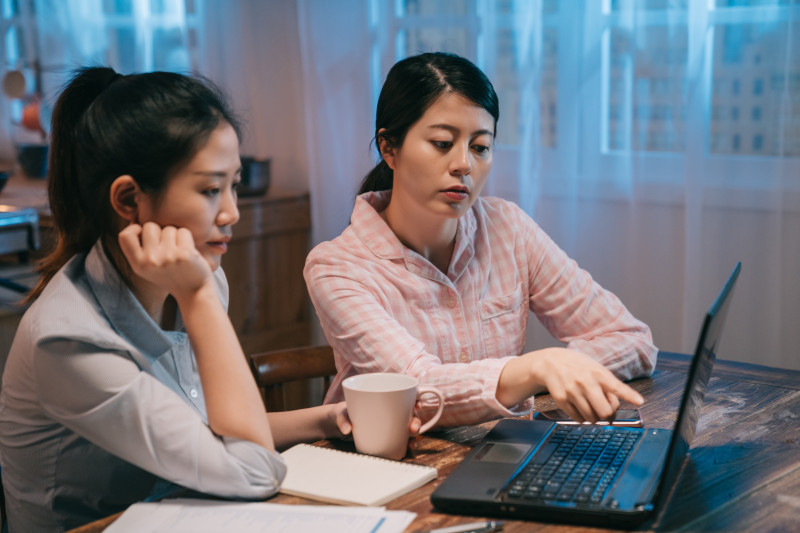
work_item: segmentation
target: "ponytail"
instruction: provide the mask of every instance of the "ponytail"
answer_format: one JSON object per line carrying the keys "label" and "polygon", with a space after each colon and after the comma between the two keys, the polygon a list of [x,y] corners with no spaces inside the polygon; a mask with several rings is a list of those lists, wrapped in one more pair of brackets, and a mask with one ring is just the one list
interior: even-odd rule
{"label": "ponytail", "polygon": [[82,127],[87,111],[102,92],[121,76],[112,68],[80,68],[57,100],[52,117],[52,133],[49,151],[48,198],[57,234],[57,242],[55,250],[42,260],[38,268],[42,276],[39,281],[23,302],[35,300],[56,272],[67,263],[72,256],[89,250],[101,235],[103,230],[92,215],[104,206],[110,207],[107,199],[98,198],[97,192],[86,177],[81,175],[80,157],[77,153],[77,148],[87,141],[82,136]]}
{"label": "ponytail", "polygon": [[368,192],[374,192],[388,190],[392,189],[393,183],[393,171],[383,159],[379,164],[374,167],[365,177],[361,183],[358,193],[359,195]]}

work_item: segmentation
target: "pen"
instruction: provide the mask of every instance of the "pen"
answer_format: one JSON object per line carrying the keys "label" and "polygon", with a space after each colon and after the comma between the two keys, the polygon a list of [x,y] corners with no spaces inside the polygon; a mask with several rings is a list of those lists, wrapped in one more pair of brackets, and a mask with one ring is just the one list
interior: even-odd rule
{"label": "pen", "polygon": [[479,522],[463,524],[430,530],[425,533],[488,533],[500,531],[503,529],[503,521],[485,521],[483,522]]}

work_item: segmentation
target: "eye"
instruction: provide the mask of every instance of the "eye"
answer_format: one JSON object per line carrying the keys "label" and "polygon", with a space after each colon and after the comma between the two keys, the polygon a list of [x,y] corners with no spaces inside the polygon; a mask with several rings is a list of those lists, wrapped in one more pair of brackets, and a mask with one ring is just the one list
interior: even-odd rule
{"label": "eye", "polygon": [[477,153],[481,155],[485,155],[489,153],[491,151],[491,147],[489,146],[476,144],[472,146],[473,150],[477,152]]}
{"label": "eye", "polygon": [[217,187],[207,189],[203,191],[203,194],[210,197],[214,197],[219,195],[221,191],[221,189]]}
{"label": "eye", "polygon": [[443,150],[447,150],[451,148],[453,143],[450,141],[431,141],[432,144],[438,149]]}

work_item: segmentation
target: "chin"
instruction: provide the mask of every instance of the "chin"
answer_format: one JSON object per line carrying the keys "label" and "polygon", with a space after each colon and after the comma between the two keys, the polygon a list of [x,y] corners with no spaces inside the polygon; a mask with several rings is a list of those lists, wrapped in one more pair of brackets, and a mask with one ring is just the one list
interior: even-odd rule
{"label": "chin", "polygon": [[220,268],[221,264],[221,258],[206,258],[206,261],[213,272]]}

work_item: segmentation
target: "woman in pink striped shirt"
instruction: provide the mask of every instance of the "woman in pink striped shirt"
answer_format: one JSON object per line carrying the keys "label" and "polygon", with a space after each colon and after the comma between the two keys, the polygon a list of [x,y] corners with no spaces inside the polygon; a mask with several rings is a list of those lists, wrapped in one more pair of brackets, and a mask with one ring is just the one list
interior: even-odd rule
{"label": "woman in pink striped shirt", "polygon": [[[328,341],[335,350],[338,374],[325,401],[342,400],[341,382],[350,375],[369,372],[402,372],[441,389],[447,398],[440,425],[468,424],[502,416],[521,415],[533,409],[533,395],[546,389],[573,419],[593,422],[610,417],[623,401],[640,406],[644,399],[622,380],[651,374],[657,354],[649,328],[631,315],[617,297],[599,285],[569,257],[517,205],[497,198],[479,197],[492,166],[499,103],[491,82],[474,64],[456,55],[428,52],[402,60],[390,70],[378,101],[375,141],[382,160],[364,180],[348,228],[333,241],[321,243],[309,254],[303,274]],[[530,310],[563,346],[524,353],[525,334]],[[433,407],[423,402],[418,413],[425,419]]]}

